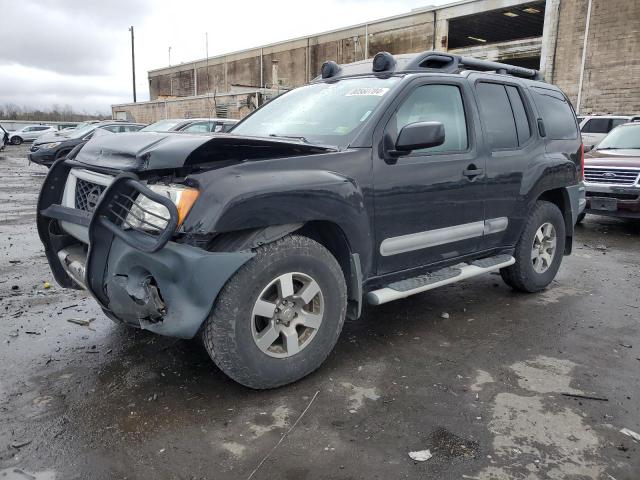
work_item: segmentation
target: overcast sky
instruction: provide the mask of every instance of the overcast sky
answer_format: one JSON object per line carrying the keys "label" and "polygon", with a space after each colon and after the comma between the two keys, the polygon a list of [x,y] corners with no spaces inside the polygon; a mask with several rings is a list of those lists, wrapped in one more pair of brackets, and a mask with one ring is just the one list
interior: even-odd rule
{"label": "overcast sky", "polygon": [[399,14],[428,5],[442,5],[452,0],[321,0],[311,1],[281,0],[274,2],[239,0],[226,2],[209,0],[53,0],[0,0],[0,103],[47,108],[54,104],[70,105],[75,111],[110,112],[110,104],[132,101],[130,44],[129,25],[135,26],[137,91],[139,101],[148,100],[147,70],[168,66],[168,47],[171,46],[171,63],[175,64],[205,57],[205,32],[209,33],[209,52],[211,56]]}

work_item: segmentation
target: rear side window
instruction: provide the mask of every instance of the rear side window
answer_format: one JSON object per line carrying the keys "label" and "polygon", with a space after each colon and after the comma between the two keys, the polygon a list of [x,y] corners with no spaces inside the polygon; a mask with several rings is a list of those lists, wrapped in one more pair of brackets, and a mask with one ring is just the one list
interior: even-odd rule
{"label": "rear side window", "polygon": [[613,120],[612,118],[611,129],[612,129],[618,126],[629,122],[629,120],[628,119],[614,118]]}
{"label": "rear side window", "polygon": [[481,82],[477,87],[478,99],[482,121],[485,127],[488,138],[488,142],[492,150],[509,149],[513,149],[518,148],[518,137],[514,117],[508,95],[504,85],[498,84]]}
{"label": "rear side window", "polygon": [[439,146],[424,149],[414,150],[413,154],[463,151],[467,149],[468,143],[465,113],[460,89],[453,85],[424,85],[416,88],[404,101],[396,113],[396,125],[398,134],[405,125],[417,122],[435,121],[443,123],[445,131],[445,142]]}
{"label": "rear side window", "polygon": [[607,118],[594,118],[587,121],[581,130],[584,133],[599,133],[603,134],[609,132],[611,128],[611,120]]}
{"label": "rear side window", "polygon": [[211,131],[210,130],[210,126],[209,122],[201,122],[199,123],[195,123],[187,127],[182,130],[184,132],[197,132],[202,133]]}
{"label": "rear side window", "polygon": [[562,94],[556,91],[537,87],[532,88],[535,95],[535,101],[542,113],[544,125],[548,137],[557,140],[561,140],[576,139],[578,135],[576,124],[576,117],[570,104]]}

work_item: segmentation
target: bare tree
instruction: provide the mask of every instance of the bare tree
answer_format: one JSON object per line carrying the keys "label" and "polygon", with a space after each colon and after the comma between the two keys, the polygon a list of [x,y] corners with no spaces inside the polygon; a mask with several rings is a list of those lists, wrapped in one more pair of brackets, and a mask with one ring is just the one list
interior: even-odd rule
{"label": "bare tree", "polygon": [[97,111],[93,114],[89,114],[86,110],[79,112],[74,111],[72,107],[67,104],[62,107],[57,104],[53,104],[46,110],[30,107],[23,107],[10,103],[6,103],[0,106],[0,120],[18,120],[51,122],[60,121],[70,121],[77,122],[87,120],[97,120],[108,119],[112,115]]}

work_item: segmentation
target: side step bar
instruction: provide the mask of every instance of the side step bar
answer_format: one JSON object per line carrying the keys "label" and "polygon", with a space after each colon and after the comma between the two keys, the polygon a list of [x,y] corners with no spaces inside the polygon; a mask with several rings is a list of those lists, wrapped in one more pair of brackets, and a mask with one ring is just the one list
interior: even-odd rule
{"label": "side step bar", "polygon": [[492,257],[488,257],[465,264],[446,268],[432,272],[416,277],[392,283],[380,289],[372,291],[367,294],[368,303],[375,305],[380,305],[392,301],[408,297],[412,295],[470,278],[483,274],[492,272],[511,265],[515,263],[514,257],[510,255],[499,255]]}

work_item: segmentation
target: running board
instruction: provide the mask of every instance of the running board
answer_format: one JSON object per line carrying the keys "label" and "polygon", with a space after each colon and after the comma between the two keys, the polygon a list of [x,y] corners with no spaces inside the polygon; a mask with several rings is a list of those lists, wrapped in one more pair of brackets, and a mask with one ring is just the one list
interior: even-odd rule
{"label": "running board", "polygon": [[515,259],[510,255],[499,255],[492,257],[488,257],[465,264],[449,267],[412,278],[392,283],[380,289],[372,291],[367,294],[368,304],[379,305],[406,297],[483,274],[492,272],[511,265],[515,263]]}

